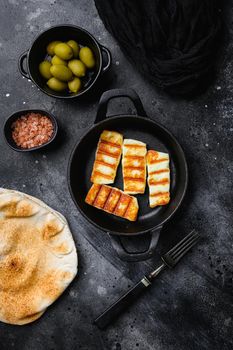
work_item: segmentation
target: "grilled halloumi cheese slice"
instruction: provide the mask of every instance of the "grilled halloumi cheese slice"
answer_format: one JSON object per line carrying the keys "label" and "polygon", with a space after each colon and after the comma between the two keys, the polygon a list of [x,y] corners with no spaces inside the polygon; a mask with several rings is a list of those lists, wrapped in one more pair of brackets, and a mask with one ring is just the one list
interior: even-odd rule
{"label": "grilled halloumi cheese slice", "polygon": [[146,185],[146,144],[142,142],[136,140],[130,139],[124,139],[123,146],[122,168],[123,174],[124,192],[132,194],[144,193]]}
{"label": "grilled halloumi cheese slice", "polygon": [[152,209],[157,206],[164,205],[168,204],[170,200],[170,177],[169,160],[169,156],[167,153],[159,152],[153,150],[149,150],[146,157],[147,161],[148,180],[149,192],[149,204]]}
{"label": "grilled halloumi cheese slice", "polygon": [[135,197],[131,196],[116,188],[105,185],[93,184],[88,193],[86,197],[85,202],[97,208],[117,216],[121,217],[130,221],[135,221],[137,218],[139,208],[137,199]]}
{"label": "grilled halloumi cheese slice", "polygon": [[123,137],[120,133],[114,131],[110,131],[104,130],[101,134],[99,140],[95,157],[95,159],[91,176],[91,182],[98,184],[110,184],[114,182],[117,170],[120,160],[122,151]]}

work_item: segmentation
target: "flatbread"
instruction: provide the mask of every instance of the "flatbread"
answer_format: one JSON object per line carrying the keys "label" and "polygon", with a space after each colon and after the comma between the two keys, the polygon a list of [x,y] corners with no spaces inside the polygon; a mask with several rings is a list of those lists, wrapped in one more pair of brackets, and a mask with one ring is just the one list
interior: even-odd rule
{"label": "flatbread", "polygon": [[12,190],[8,190],[0,188],[0,321],[12,324],[21,325],[32,322],[39,318],[54,301],[61,295],[77,274],[77,264],[78,266],[77,254],[73,238],[66,220],[61,214],[52,209],[41,201],[35,198],[20,192]]}

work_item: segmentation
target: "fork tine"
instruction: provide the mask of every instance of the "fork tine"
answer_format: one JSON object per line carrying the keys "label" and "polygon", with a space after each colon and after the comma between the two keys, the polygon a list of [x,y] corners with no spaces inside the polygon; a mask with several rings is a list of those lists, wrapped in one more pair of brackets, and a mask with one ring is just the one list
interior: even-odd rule
{"label": "fork tine", "polygon": [[166,253],[167,256],[167,254],[171,255],[176,252],[177,252],[180,247],[186,242],[195,234],[198,233],[194,230],[193,230],[187,235],[177,244],[170,250]]}
{"label": "fork tine", "polygon": [[187,239],[180,245],[171,253],[169,251],[169,254],[172,258],[176,256],[179,252],[189,244],[196,238],[199,237],[198,233],[196,232],[194,233],[187,238],[189,239]]}
{"label": "fork tine", "polygon": [[179,250],[179,253],[173,258],[176,264],[191,248],[197,243],[198,239],[199,241],[200,236],[197,236],[193,241],[186,246],[184,247],[183,248],[180,252]]}

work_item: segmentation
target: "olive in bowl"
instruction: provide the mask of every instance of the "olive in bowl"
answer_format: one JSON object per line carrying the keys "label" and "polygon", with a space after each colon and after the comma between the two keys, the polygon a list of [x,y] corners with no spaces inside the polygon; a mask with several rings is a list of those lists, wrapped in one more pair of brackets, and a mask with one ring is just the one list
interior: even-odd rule
{"label": "olive in bowl", "polygon": [[[80,27],[72,25],[60,25],[51,28],[40,34],[33,43],[30,49],[22,54],[19,59],[19,69],[22,75],[28,79],[32,80],[38,88],[48,95],[53,97],[66,99],[69,98],[77,98],[90,91],[102,74],[107,71],[111,63],[111,55],[108,49],[98,43],[96,39],[87,31]],[[107,57],[103,61],[103,55]]]}
{"label": "olive in bowl", "polygon": [[25,152],[37,150],[46,147],[51,144],[54,140],[57,134],[58,130],[58,125],[56,120],[54,116],[50,113],[43,110],[34,109],[30,110],[21,110],[16,112],[9,117],[7,119],[4,125],[4,132],[5,140],[9,147],[16,151]]}

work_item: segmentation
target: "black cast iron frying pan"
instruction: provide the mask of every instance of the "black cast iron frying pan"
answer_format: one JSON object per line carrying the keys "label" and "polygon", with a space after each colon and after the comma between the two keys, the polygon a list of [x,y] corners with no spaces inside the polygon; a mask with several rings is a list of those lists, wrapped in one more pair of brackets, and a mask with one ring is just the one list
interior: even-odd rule
{"label": "black cast iron frying pan", "polygon": [[[68,168],[68,182],[70,191],[73,199],[77,207],[87,220],[100,229],[108,233],[111,239],[112,244],[121,259],[129,261],[136,261],[148,259],[152,255],[157,243],[160,232],[163,226],[174,214],[181,204],[187,188],[188,174],[187,165],[183,150],[172,134],[165,128],[161,125],[147,117],[142,105],[141,101],[133,89],[116,89],[104,92],[100,100],[96,119],[94,124],[81,139],[76,145],[71,155]],[[148,187],[144,195],[137,195],[140,209],[137,221],[133,222],[128,221],[95,208],[85,203],[85,198],[87,193],[91,186],[90,177],[95,157],[96,149],[100,134],[104,129],[109,130],[117,131],[123,134],[124,138],[131,138],[139,140],[147,144],[147,148],[169,153],[170,157],[171,181],[171,200],[168,205],[150,209],[148,203]],[[112,98],[127,97],[132,100],[137,111],[137,115],[122,115],[106,117],[108,103]],[[123,243],[122,236],[135,236],[142,235],[142,237],[150,237],[150,242],[148,247],[145,251],[137,252],[130,252],[124,247]],[[121,164],[117,172],[117,176],[113,186],[123,189],[122,174]]]}

